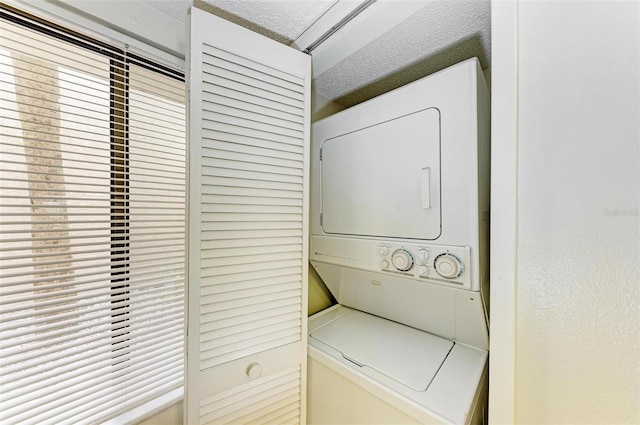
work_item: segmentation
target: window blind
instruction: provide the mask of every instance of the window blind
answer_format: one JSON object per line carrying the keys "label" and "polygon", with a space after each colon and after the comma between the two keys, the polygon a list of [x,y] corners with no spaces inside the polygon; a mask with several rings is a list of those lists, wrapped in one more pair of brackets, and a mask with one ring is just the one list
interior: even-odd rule
{"label": "window blind", "polygon": [[99,423],[183,386],[185,196],[185,128],[184,79],[180,73],[120,49],[47,24],[9,9],[0,10],[0,423]]}

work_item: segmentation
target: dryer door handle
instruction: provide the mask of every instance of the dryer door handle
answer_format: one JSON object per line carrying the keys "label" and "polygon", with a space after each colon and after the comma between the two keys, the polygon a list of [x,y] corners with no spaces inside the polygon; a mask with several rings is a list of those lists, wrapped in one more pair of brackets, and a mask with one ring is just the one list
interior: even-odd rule
{"label": "dryer door handle", "polygon": [[421,171],[421,207],[424,209],[431,209],[430,196],[430,167],[423,167]]}

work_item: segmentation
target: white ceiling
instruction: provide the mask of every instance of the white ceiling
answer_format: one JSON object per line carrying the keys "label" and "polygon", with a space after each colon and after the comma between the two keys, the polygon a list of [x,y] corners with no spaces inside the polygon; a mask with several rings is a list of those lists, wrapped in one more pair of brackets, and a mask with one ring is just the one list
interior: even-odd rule
{"label": "white ceiling", "polygon": [[181,21],[185,21],[188,9],[192,5],[285,44],[290,44],[334,4],[336,0],[143,0],[144,2]]}
{"label": "white ceiling", "polygon": [[[346,107],[356,104],[472,57],[478,57],[483,68],[490,67],[491,52],[490,47],[490,0],[411,0],[414,13],[382,34],[375,33],[367,43],[314,78],[314,88],[321,95]],[[142,0],[159,10],[184,22],[189,7],[193,5],[285,44],[290,44],[330,8],[337,0]],[[392,7],[402,8],[404,1],[388,0]],[[353,26],[362,24],[354,19]],[[424,3],[417,7],[415,2]],[[348,25],[343,31],[349,31]]]}

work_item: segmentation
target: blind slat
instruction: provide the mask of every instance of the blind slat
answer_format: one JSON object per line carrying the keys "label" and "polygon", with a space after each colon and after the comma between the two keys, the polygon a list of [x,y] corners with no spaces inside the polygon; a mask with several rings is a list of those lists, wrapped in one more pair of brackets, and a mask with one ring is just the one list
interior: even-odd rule
{"label": "blind slat", "polygon": [[[102,115],[109,116],[115,113],[122,113],[126,112],[128,104],[122,100],[115,100],[109,103],[104,102],[104,96],[94,95],[89,94],[85,91],[74,89],[75,83],[65,88],[64,95],[59,103],[60,107],[64,107],[64,112],[72,115],[71,110],[89,111]],[[145,113],[148,118],[158,115],[163,115],[178,116],[175,106],[170,101],[162,100],[151,102],[153,98],[141,94],[132,100],[139,106],[139,112]],[[40,108],[38,101],[44,95],[56,95],[55,91],[47,91],[45,86],[45,88],[32,89],[31,94],[24,95],[24,99],[21,105],[28,105],[36,108]],[[11,93],[1,88],[0,93],[0,97],[7,101],[2,107],[10,110],[9,106],[16,104],[7,97]],[[25,85],[12,83],[5,75],[3,82],[11,84],[19,88],[25,88],[30,87]],[[25,81],[36,81],[38,80],[26,78]],[[2,81],[2,75],[0,72],[0,81]],[[103,95],[109,91],[104,91]]]}
{"label": "blind slat", "polygon": [[[126,272],[130,270],[127,264],[138,262],[142,263],[145,257],[138,258],[130,253],[126,256],[122,255],[107,256],[103,257],[78,259],[71,261],[65,258],[55,261],[38,264],[43,266],[52,265],[57,266],[35,271],[31,270],[11,273],[3,273],[3,278],[6,279],[25,276],[30,276],[54,273],[63,279],[67,273],[71,278],[74,271],[83,269],[105,267],[114,269],[118,268],[117,272]],[[154,262],[166,262],[172,259],[181,258],[181,256],[159,256],[154,256]],[[103,263],[81,264],[85,261],[95,261],[103,259]],[[33,279],[32,283],[38,283],[42,281]]]}
{"label": "blind slat", "polygon": [[[175,318],[174,323],[168,320],[166,328],[169,332],[158,329],[150,329],[146,333],[147,338],[137,338],[129,333],[125,335],[120,335],[112,339],[107,336],[103,336],[102,344],[84,344],[75,346],[76,350],[70,350],[66,352],[60,350],[58,355],[45,359],[39,357],[38,361],[32,363],[24,362],[24,368],[22,373],[7,373],[5,379],[11,379],[11,384],[6,385],[3,393],[0,397],[0,403],[12,400],[31,391],[42,389],[49,385],[54,385],[58,382],[66,381],[71,377],[84,375],[77,370],[86,366],[90,370],[96,370],[100,368],[100,362],[104,360],[110,363],[119,363],[123,361],[126,354],[131,346],[135,346],[138,353],[142,352],[141,348],[149,346],[156,350],[160,344],[159,337],[163,338],[162,345],[166,345],[166,349],[177,348],[167,340],[171,338],[180,338],[180,318]],[[163,354],[158,353],[158,357]]]}
{"label": "blind slat", "polygon": [[[81,143],[75,144],[70,141],[65,142],[66,149],[55,149],[45,145],[36,147],[40,155],[33,155],[26,154],[26,158],[50,158],[42,154],[48,153],[54,157],[60,154],[69,156],[68,161],[79,161],[71,156],[77,154],[79,149],[85,149],[84,155],[101,158],[122,151],[127,146],[131,147],[130,143],[113,143],[109,140],[108,135],[103,135],[102,139],[86,138],[76,135],[64,135],[70,137],[74,140],[83,140],[93,145],[89,147],[87,143]],[[58,133],[53,132],[35,131],[31,130],[30,134],[35,135],[40,134],[41,138],[35,137],[18,136],[7,134],[2,135],[7,137],[2,145],[13,150],[6,149],[4,154],[9,154],[25,156],[24,152],[15,152],[22,147],[17,141],[19,140],[23,143],[26,141],[41,141],[42,138],[53,137],[59,137]],[[148,152],[131,152],[146,158],[161,159],[171,165],[175,166],[180,164],[180,159],[170,157],[176,153],[165,152],[147,147]],[[16,143],[7,143],[6,140],[16,140]],[[158,136],[155,140],[163,141]],[[153,146],[153,143],[145,143],[145,144]],[[163,163],[156,163],[159,165],[168,165]],[[11,126],[4,126],[5,129]]]}
{"label": "blind slat", "polygon": [[[96,246],[100,246],[100,249],[90,249],[74,250],[74,254],[81,254],[83,255],[95,253],[99,253],[105,251],[102,247],[106,241],[99,241],[94,243],[88,243],[84,244],[80,243],[70,244],[57,244],[57,248],[84,248]],[[155,250],[159,251],[163,251],[167,248],[181,248],[184,244],[183,242],[177,243],[176,239],[171,239],[165,238],[154,240],[157,242],[164,242],[161,247],[160,245],[145,247],[147,249],[147,253],[151,253]],[[1,261],[12,262],[17,260],[26,259],[32,260],[40,258],[45,258],[51,256],[51,253],[36,254],[30,253],[32,254],[14,255],[3,255]],[[12,253],[18,253],[21,249],[11,248]],[[26,248],[21,248],[25,250],[33,251],[31,247]],[[2,268],[8,268],[11,266],[7,265]],[[133,245],[130,241],[130,247]],[[133,243],[134,247],[137,243]]]}
{"label": "blind slat", "polygon": [[[105,296],[109,296],[108,300],[114,304],[118,301],[124,300],[125,305],[133,296],[138,297],[144,292],[153,294],[162,293],[166,298],[174,293],[181,294],[180,288],[174,288],[177,292],[167,291],[164,287],[149,289],[148,285],[141,285],[131,286],[128,281],[124,281],[125,288],[120,291],[124,291],[123,295],[110,297],[114,292],[113,286],[107,287],[108,291],[104,291],[105,287],[95,290],[85,291],[85,293],[74,288],[63,291],[57,291],[53,297],[47,292],[20,300],[20,302],[2,302],[2,315],[0,315],[0,321],[5,322],[4,318],[8,314],[20,311],[24,312],[33,309],[41,310],[47,307],[61,306],[62,310],[68,309],[70,303],[78,303],[73,305],[74,308],[83,306],[82,302],[95,300]],[[49,288],[42,288],[42,293],[43,291]],[[54,311],[50,311],[46,314],[49,314]]]}
{"label": "blind slat", "polygon": [[[70,324],[80,321],[86,320],[85,314],[90,313],[96,313],[97,318],[107,315],[115,317],[114,321],[128,320],[128,316],[123,316],[129,313],[130,309],[136,305],[131,299],[126,287],[126,282],[121,282],[120,288],[116,287],[114,290],[113,298],[105,299],[100,299],[96,302],[82,302],[78,301],[75,305],[65,305],[58,307],[49,307],[50,315],[36,314],[30,314],[15,315],[16,319],[12,322],[3,322],[0,326],[0,332],[4,333],[12,330],[19,329],[19,331],[11,333],[11,337],[16,339],[15,344],[19,344],[23,342],[18,337],[34,333],[33,327],[42,324],[51,328],[56,328],[63,324]],[[165,291],[158,291],[163,297],[152,297],[152,299],[161,298],[162,300],[152,304],[149,311],[155,311],[156,307],[152,306],[164,306],[164,303],[170,301],[179,301],[182,292],[177,288],[172,297],[164,297]],[[30,326],[26,327],[20,323],[16,323],[15,320],[23,320],[30,319]],[[55,315],[60,321],[51,318]],[[146,299],[140,299],[140,305]],[[63,319],[68,319],[66,323],[62,322]],[[5,346],[12,346],[8,342]]]}
{"label": "blind slat", "polygon": [[[169,238],[165,232],[151,235],[157,237],[144,240],[138,238],[133,242],[129,241],[130,246],[148,246],[150,242],[158,245],[154,245],[156,249],[160,250],[166,247],[184,246],[184,237],[177,237]],[[50,254],[46,253],[42,254],[17,254],[22,251],[33,251],[31,246],[18,246],[14,243],[5,244],[4,241],[0,243],[0,251],[11,251],[11,253],[3,255],[3,260],[19,260],[25,258],[35,259],[49,256]],[[82,253],[93,252],[84,248],[98,246],[102,246],[107,240],[107,236],[102,240],[94,240],[90,242],[66,243],[56,245],[58,248],[71,249],[83,248]],[[101,249],[94,252],[102,252]]]}
{"label": "blind slat", "polygon": [[[6,377],[17,370],[21,370],[23,366],[14,366],[14,369],[9,368],[16,363],[28,362],[29,360],[54,354],[57,352],[65,352],[64,356],[74,354],[66,350],[76,349],[80,352],[87,351],[104,346],[105,335],[96,335],[96,329],[105,326],[111,326],[113,321],[113,316],[107,316],[92,323],[73,327],[71,333],[62,331],[51,333],[46,336],[56,343],[37,341],[29,346],[28,349],[23,348],[16,350],[3,350],[3,357],[0,362],[3,368],[6,367]],[[163,327],[172,328],[171,325],[175,319],[180,325],[180,312],[175,310],[179,310],[179,304],[159,313],[165,316],[166,322],[162,324]],[[116,336],[110,336],[110,343],[114,345],[128,338],[127,334]],[[46,361],[51,361],[56,359],[47,357]],[[17,360],[12,357],[17,355],[21,357]]]}
{"label": "blind slat", "polygon": [[[167,394],[182,387],[182,371],[180,368],[179,372],[166,372],[159,375],[155,374],[144,383],[129,384],[125,379],[120,385],[127,385],[126,391],[120,391],[121,396],[116,398],[113,394],[115,392],[106,388],[104,396],[93,395],[90,402],[80,404],[73,410],[60,410],[64,413],[54,419],[62,418],[60,423],[66,425],[75,425],[78,420],[88,423],[94,423],[115,417],[122,413],[124,405],[131,409],[137,406],[156,399],[158,393]],[[171,369],[179,369],[175,364]]]}
{"label": "blind slat", "polygon": [[[114,392],[113,386],[130,380],[135,384],[135,379],[142,374],[138,371],[119,371],[106,374],[111,379],[101,379],[96,376],[105,375],[106,370],[93,371],[93,375],[89,373],[61,386],[63,387],[54,392],[47,391],[48,395],[25,403],[17,404],[11,409],[3,409],[0,417],[6,415],[15,420],[25,420],[45,413],[46,417],[52,417],[59,411],[64,411],[69,408],[77,406],[95,397],[95,391],[103,389]],[[156,365],[152,364],[148,366],[148,372],[153,374],[166,373],[172,373],[172,369],[177,369],[176,359],[171,362],[165,361],[164,366],[168,363],[174,367],[168,370],[163,370],[163,361]],[[32,392],[46,391],[48,387],[44,387]],[[175,349],[175,353],[181,355],[179,351]],[[81,390],[91,390],[91,392]]]}
{"label": "blind slat", "polygon": [[152,383],[144,385],[138,385],[136,390],[131,390],[123,391],[121,396],[116,398],[109,394],[107,399],[103,401],[101,398],[96,398],[90,403],[82,405],[74,410],[69,412],[70,415],[74,415],[71,420],[66,419],[60,422],[63,425],[75,425],[78,420],[90,423],[111,419],[122,413],[122,405],[124,404],[128,406],[132,409],[147,402],[151,401],[157,398],[157,394],[160,393],[168,395],[176,390],[182,391],[183,382],[182,371],[170,374],[163,374],[163,377],[154,376]]}

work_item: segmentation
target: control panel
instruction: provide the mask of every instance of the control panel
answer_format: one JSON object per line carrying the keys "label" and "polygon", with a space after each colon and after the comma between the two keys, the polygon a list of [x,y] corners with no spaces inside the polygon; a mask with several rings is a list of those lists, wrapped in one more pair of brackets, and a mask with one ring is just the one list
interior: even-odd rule
{"label": "control panel", "polygon": [[467,269],[470,259],[468,247],[434,245],[418,244],[400,244],[385,242],[379,242],[376,247],[374,266],[378,271],[399,274],[418,279],[466,287],[470,284],[470,274]]}
{"label": "control panel", "polygon": [[312,235],[310,242],[310,260],[358,269],[405,277],[411,279],[475,291],[479,290],[479,284],[472,268],[472,255],[470,246],[460,246],[442,245],[407,241],[403,242],[386,239],[380,240],[320,236]]}

